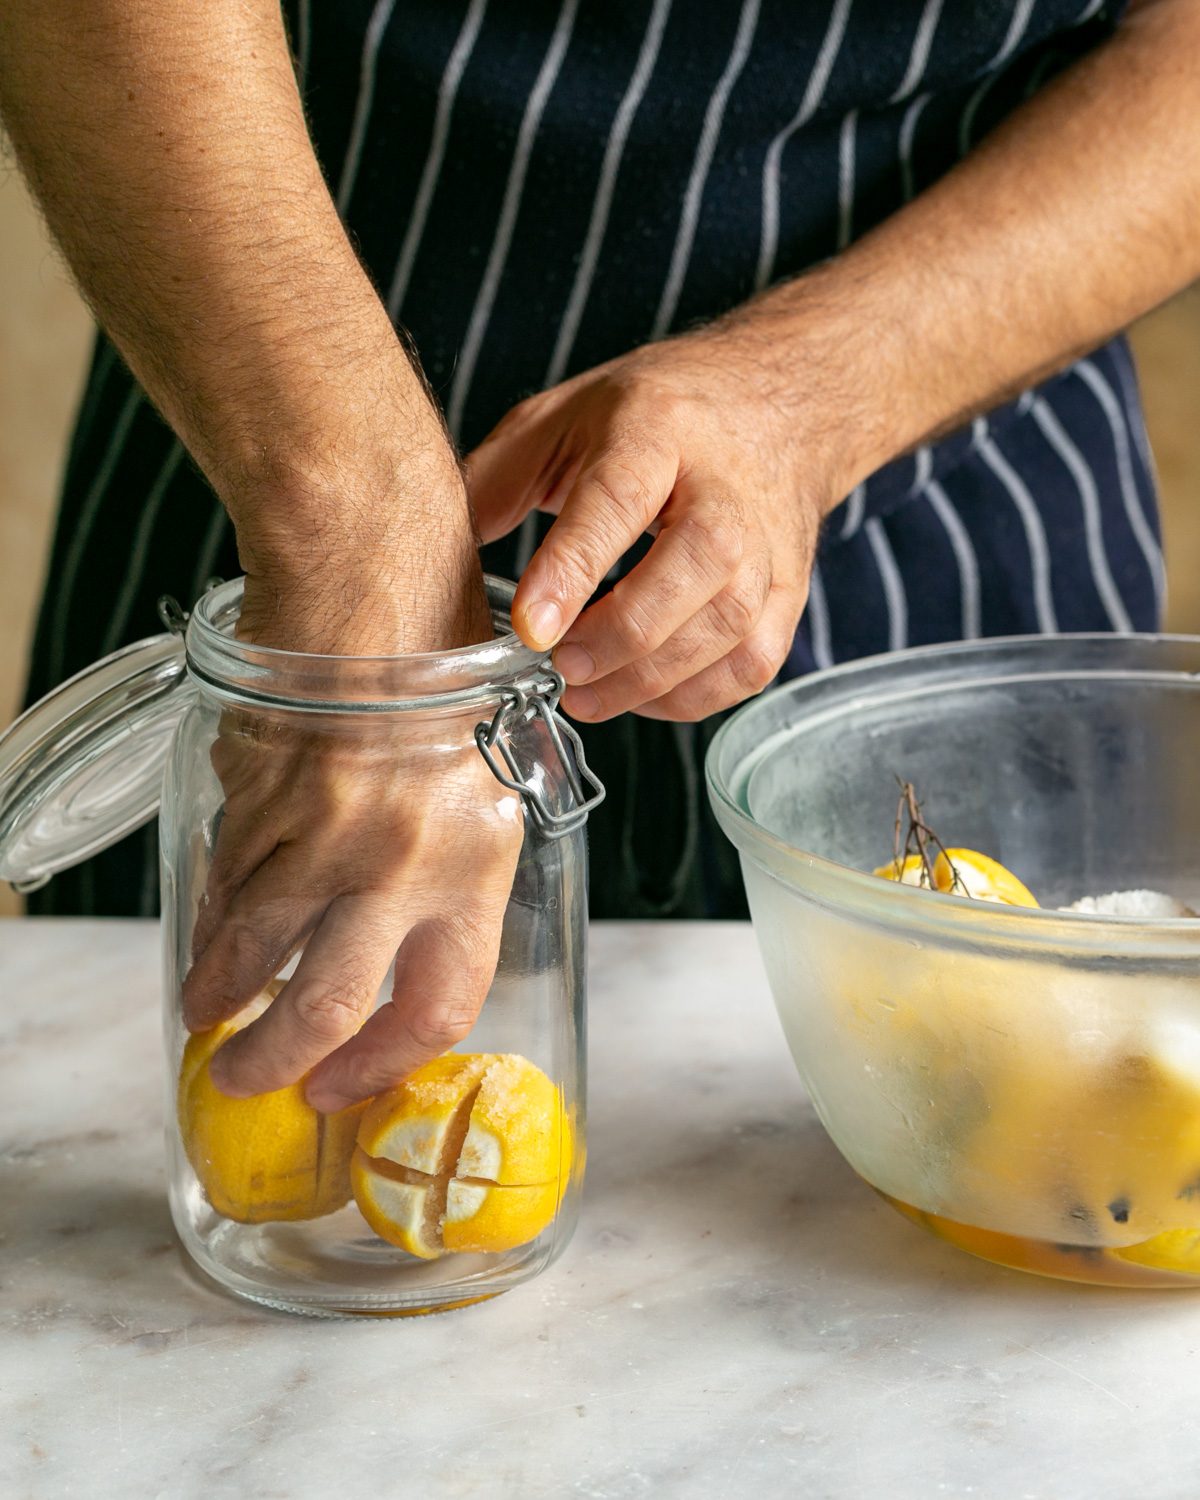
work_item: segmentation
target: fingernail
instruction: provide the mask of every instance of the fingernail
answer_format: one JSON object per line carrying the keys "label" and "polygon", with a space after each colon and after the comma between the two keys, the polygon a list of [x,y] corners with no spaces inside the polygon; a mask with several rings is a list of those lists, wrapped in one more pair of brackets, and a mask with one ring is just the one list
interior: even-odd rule
{"label": "fingernail", "polygon": [[553,663],[555,667],[569,684],[579,684],[587,681],[595,673],[595,663],[586,649],[577,643],[568,643],[560,646],[554,654]]}
{"label": "fingernail", "polygon": [[582,718],[589,718],[596,714],[600,707],[600,701],[595,691],[587,686],[572,687],[564,699],[564,705],[571,716]]}
{"label": "fingernail", "polygon": [[552,646],[563,630],[563,614],[559,605],[552,601],[542,601],[530,606],[526,612],[527,626],[534,645],[540,648]]}

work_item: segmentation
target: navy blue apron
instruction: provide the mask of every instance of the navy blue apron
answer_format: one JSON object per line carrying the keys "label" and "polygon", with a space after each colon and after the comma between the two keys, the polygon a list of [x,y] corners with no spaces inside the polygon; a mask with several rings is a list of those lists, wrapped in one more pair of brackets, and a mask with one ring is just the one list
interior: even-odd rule
{"label": "navy blue apron", "polygon": [[[724,312],[758,290],[832,256],[937,179],[1046,80],[1110,36],[1123,6],[1084,0],[846,0],[804,5],[776,0],[289,0],[288,23],[317,151],[335,200],[394,320],[408,327],[458,442],[469,451],[520,398],[645,342]],[[1164,577],[1151,466],[1128,349],[1119,340],[952,436],[887,465],[845,500],[825,526],[808,606],[783,675],[902,646],[1008,633],[1158,628]],[[240,572],[230,526],[220,505],[103,337],[99,340],[74,436],[27,692],[34,699],[105,651],[155,631],[159,595],[193,601],[210,578]],[[701,759],[717,723],[681,727],[632,717],[586,730],[590,755],[610,793],[591,825],[593,913],[602,917],[743,915],[737,866],[705,807]],[[153,827],[56,881],[29,901],[34,912],[153,913],[158,898]],[[484,554],[488,569],[514,577],[536,541],[537,520]]]}

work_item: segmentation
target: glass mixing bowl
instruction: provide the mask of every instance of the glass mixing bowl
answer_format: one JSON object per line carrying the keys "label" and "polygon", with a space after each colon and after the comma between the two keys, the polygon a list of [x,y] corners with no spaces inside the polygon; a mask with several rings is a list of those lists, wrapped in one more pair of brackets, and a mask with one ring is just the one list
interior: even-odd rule
{"label": "glass mixing bowl", "polygon": [[[1142,888],[1163,891],[1200,910],[1200,638],[1078,636],[1012,639],[925,648],[854,663],[779,687],[739,710],[714,738],[706,768],[715,815],[739,850],[756,933],[788,1042],[822,1123],[852,1168],[899,1209],[958,1246],[999,1263],[1066,1279],[1121,1285],[1200,1285],[1200,920],[1088,916],[1056,910],[1084,895]],[[869,873],[891,859],[899,779],[914,782],[928,823],[946,845],[974,848],[1004,863],[1034,891],[1042,910],[1000,906],[894,883]]]}

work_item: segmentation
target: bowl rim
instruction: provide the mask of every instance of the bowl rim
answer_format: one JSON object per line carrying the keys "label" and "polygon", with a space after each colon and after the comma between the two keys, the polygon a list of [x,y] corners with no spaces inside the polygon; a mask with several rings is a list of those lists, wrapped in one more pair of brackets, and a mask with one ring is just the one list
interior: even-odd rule
{"label": "bowl rim", "polygon": [[[1161,944],[1167,957],[1195,959],[1200,951],[1200,919],[1188,917],[1152,918],[1006,906],[904,885],[805,850],[762,826],[739,804],[719,766],[729,740],[769,703],[781,696],[820,692],[831,680],[845,685],[849,697],[855,682],[894,665],[934,657],[944,660],[973,655],[999,655],[1014,648],[1032,653],[1065,643],[1193,646],[1200,655],[1200,636],[1174,632],[1066,632],[1055,635],[1007,635],[920,646],[853,659],[779,684],[739,707],[718,729],[705,755],[705,775],[710,801],[719,823],[741,853],[793,892],[839,911],[869,915],[880,923],[933,931],[962,940],[988,939],[1040,947],[1050,944],[1105,957],[1149,956],[1147,949]],[[1200,661],[1196,671],[1145,671],[1136,676],[1177,680],[1200,690]],[[1005,673],[1005,681],[1057,675],[1052,670],[1042,673]],[[1114,668],[1114,675],[1130,675],[1130,668]],[[1079,669],[1061,675],[1081,676]]]}

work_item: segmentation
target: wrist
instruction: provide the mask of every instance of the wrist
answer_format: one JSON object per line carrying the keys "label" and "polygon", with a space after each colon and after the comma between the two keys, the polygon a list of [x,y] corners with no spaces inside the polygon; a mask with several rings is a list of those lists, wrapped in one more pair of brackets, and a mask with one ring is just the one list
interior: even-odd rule
{"label": "wrist", "polygon": [[317,473],[310,465],[294,462],[259,481],[230,504],[238,540],[239,558],[254,601],[253,617],[243,625],[254,639],[296,650],[381,655],[441,650],[488,638],[491,620],[483,597],[481,569],[462,477],[447,444],[443,455],[378,449]]}
{"label": "wrist", "polygon": [[911,424],[895,339],[899,329],[892,319],[873,308],[866,288],[834,261],[741,306],[713,327],[741,376],[756,391],[767,415],[770,439],[776,443],[790,481],[811,496],[823,519],[862,481],[921,437]]}

